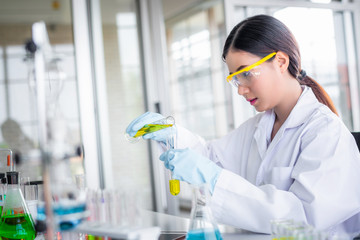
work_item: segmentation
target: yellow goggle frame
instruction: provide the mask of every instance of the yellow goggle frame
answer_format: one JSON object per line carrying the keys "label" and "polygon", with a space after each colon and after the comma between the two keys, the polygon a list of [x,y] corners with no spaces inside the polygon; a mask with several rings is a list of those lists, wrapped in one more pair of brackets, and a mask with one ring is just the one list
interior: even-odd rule
{"label": "yellow goggle frame", "polygon": [[227,76],[226,80],[230,83],[231,80],[233,76],[234,76],[243,72],[248,71],[257,66],[258,66],[271,58],[275,55],[276,55],[277,52],[273,52],[271,53],[255,63],[244,68]]}

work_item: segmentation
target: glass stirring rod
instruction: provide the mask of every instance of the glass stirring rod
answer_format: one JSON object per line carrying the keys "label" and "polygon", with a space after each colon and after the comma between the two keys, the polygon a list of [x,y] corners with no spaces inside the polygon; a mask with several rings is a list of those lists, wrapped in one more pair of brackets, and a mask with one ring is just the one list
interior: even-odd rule
{"label": "glass stirring rod", "polygon": [[[173,176],[172,172],[173,171],[169,170],[169,189],[171,194],[175,196],[179,194],[180,192],[180,182],[178,179],[174,179]],[[167,150],[174,149],[176,148],[176,139],[177,135],[175,130],[174,133],[173,133],[167,137],[166,144]]]}

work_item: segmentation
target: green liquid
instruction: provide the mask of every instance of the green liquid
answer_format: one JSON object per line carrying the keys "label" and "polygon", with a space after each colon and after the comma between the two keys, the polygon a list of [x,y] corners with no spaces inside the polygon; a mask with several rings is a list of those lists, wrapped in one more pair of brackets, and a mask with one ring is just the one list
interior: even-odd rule
{"label": "green liquid", "polygon": [[90,234],[86,236],[86,239],[89,240],[104,240],[104,238],[103,237],[91,235]]}
{"label": "green liquid", "polygon": [[0,239],[3,240],[31,240],[35,239],[36,235],[32,218],[29,214],[16,214],[14,215],[4,216],[1,218],[0,225]]}
{"label": "green liquid", "polygon": [[134,138],[136,138],[144,135],[145,134],[150,133],[166,128],[173,126],[173,124],[147,124],[139,130],[138,131],[135,135]]}

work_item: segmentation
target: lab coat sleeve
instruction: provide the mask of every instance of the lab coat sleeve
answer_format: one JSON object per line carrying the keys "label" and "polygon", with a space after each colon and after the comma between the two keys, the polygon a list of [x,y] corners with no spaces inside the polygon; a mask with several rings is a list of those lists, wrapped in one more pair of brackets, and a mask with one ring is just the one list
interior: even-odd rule
{"label": "lab coat sleeve", "polygon": [[300,200],[291,192],[277,190],[274,186],[269,184],[258,187],[250,183],[242,177],[227,170],[223,169],[217,181],[211,201],[211,207],[214,215],[218,222],[254,232],[266,233],[270,233],[270,220],[280,218],[292,218],[298,221],[302,221],[306,219],[304,210]]}
{"label": "lab coat sleeve", "polygon": [[219,222],[255,232],[270,233],[270,220],[280,218],[292,219],[305,222],[321,230],[328,230],[356,214],[360,211],[360,189],[357,185],[360,181],[360,155],[353,139],[346,127],[337,121],[322,119],[326,122],[314,123],[313,129],[305,132],[301,140],[300,153],[291,175],[293,182],[288,191],[280,190],[271,184],[256,186],[239,175],[225,169],[221,172],[214,189],[211,204],[214,215]]}

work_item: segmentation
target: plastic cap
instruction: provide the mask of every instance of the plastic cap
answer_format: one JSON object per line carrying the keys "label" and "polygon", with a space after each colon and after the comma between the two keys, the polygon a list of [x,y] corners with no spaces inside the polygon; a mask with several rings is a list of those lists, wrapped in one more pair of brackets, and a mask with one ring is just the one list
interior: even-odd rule
{"label": "plastic cap", "polygon": [[6,178],[6,174],[1,172],[0,175],[0,183],[2,184],[6,184],[7,183]]}
{"label": "plastic cap", "polygon": [[8,172],[6,173],[7,177],[8,184],[18,184],[19,182],[19,172],[14,171],[12,172]]}

